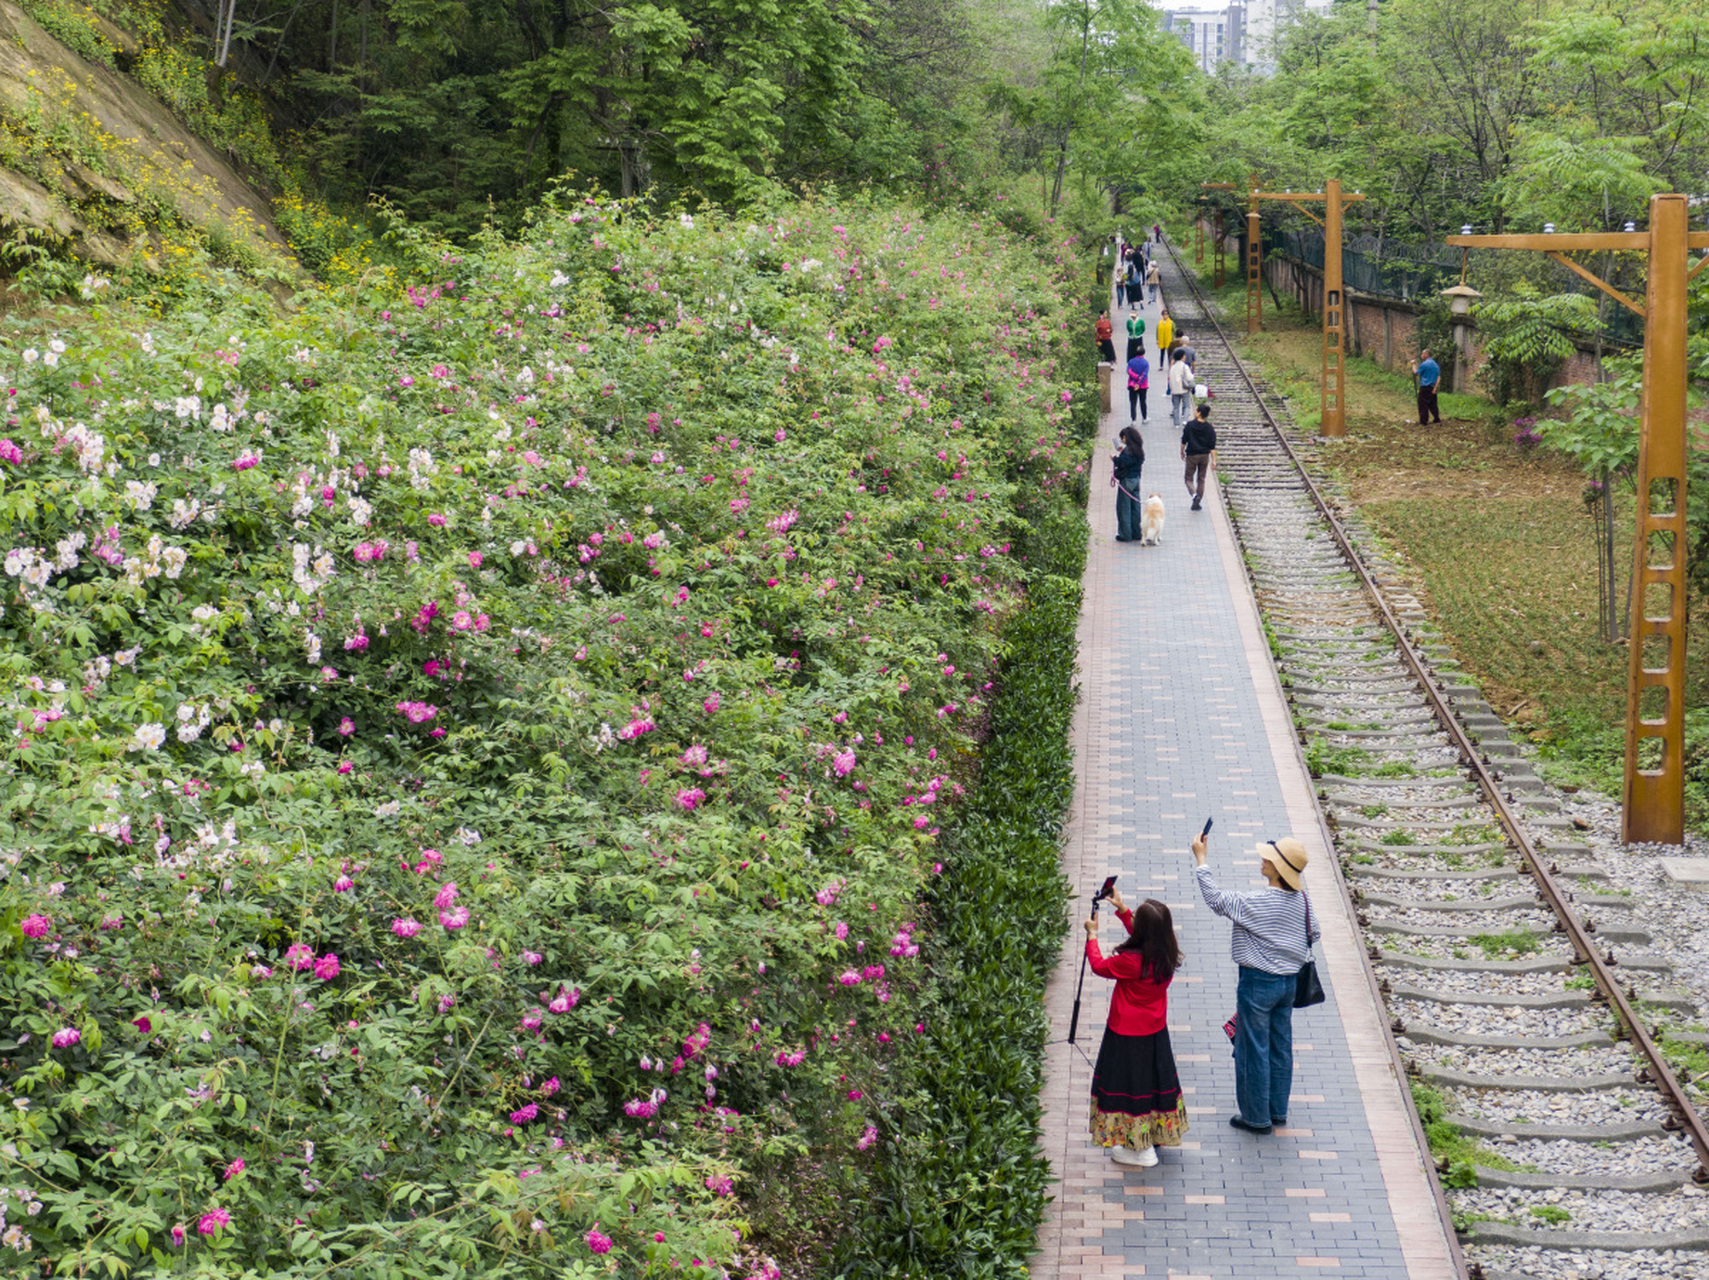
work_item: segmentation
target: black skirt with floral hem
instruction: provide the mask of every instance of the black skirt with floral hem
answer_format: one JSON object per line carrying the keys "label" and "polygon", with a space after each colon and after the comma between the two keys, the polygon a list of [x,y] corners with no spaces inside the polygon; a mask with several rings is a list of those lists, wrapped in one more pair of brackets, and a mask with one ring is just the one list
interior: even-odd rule
{"label": "black skirt with floral hem", "polygon": [[1154,1145],[1177,1146],[1189,1125],[1167,1028],[1148,1035],[1127,1036],[1106,1029],[1094,1070],[1089,1131],[1097,1144],[1106,1147],[1124,1146],[1139,1149]]}

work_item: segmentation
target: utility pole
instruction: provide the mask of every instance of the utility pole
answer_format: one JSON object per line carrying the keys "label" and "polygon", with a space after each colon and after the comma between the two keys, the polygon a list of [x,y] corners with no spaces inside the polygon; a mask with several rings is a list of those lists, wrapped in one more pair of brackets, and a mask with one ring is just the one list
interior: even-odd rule
{"label": "utility pole", "polygon": [[[1629,645],[1622,834],[1626,843],[1684,843],[1683,742],[1686,643],[1686,495],[1687,285],[1709,262],[1709,253],[1691,263],[1688,249],[1709,249],[1709,233],[1688,230],[1689,197],[1676,193],[1652,195],[1648,230],[1585,234],[1463,235],[1446,237],[1451,246],[1539,250],[1572,270],[1645,320],[1634,561],[1635,606]],[[1573,251],[1628,251],[1649,253],[1647,297],[1644,306],[1562,254]]]}

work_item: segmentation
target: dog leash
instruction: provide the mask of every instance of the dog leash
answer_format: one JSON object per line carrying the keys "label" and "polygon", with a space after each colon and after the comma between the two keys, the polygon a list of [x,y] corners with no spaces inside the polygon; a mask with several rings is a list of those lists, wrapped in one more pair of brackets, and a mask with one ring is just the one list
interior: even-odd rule
{"label": "dog leash", "polygon": [[1143,500],[1126,489],[1113,474],[1111,477],[1111,486],[1116,487],[1133,501],[1143,506]]}

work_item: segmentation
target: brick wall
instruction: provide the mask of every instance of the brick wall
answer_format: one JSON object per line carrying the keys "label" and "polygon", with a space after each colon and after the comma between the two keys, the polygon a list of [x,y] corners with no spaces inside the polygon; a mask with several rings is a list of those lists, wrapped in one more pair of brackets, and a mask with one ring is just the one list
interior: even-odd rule
{"label": "brick wall", "polygon": [[[1417,332],[1421,309],[1416,303],[1350,293],[1345,322],[1349,352],[1356,356],[1366,356],[1392,371],[1407,371],[1419,348]],[[1292,299],[1310,314],[1322,315],[1322,270],[1280,253],[1267,255],[1263,267],[1265,280],[1281,296]],[[1599,362],[1594,347],[1580,345],[1551,379],[1550,386],[1590,384],[1598,380]],[[1467,370],[1463,387],[1480,390],[1476,377],[1485,363],[1474,323],[1468,319]],[[1435,353],[1446,374],[1451,364],[1444,351]],[[1273,305],[1268,288],[1264,305]]]}

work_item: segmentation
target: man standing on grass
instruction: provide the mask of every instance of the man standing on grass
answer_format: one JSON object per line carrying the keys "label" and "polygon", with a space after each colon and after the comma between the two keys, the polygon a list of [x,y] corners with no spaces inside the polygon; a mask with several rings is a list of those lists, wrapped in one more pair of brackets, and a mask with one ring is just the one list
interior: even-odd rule
{"label": "man standing on grass", "polygon": [[1437,397],[1441,369],[1426,348],[1421,353],[1421,359],[1411,364],[1417,387],[1417,403],[1420,425],[1425,425],[1433,421],[1437,424],[1441,422]]}

